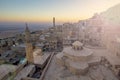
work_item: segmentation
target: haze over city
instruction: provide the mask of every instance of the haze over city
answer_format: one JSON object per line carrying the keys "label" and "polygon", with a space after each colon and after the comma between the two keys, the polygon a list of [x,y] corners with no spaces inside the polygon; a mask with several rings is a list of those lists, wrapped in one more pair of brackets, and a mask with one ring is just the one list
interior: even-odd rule
{"label": "haze over city", "polygon": [[0,0],[0,80],[120,80],[120,0]]}
{"label": "haze over city", "polygon": [[120,0],[33,0],[35,1],[31,0],[0,0],[0,22],[33,22],[46,23],[51,22],[51,20],[53,16],[56,17],[58,23],[59,22],[78,22],[76,21],[81,20],[89,18],[93,16],[95,14],[93,13],[98,13],[102,12],[115,5],[119,3],[120,3]]}

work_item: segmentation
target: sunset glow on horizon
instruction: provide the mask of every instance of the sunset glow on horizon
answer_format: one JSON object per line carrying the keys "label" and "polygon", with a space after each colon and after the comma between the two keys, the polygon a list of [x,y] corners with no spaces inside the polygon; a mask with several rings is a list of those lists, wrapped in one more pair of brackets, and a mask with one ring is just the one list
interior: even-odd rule
{"label": "sunset glow on horizon", "polygon": [[56,17],[57,21],[60,22],[78,22],[76,21],[81,20],[89,18],[93,16],[95,14],[93,13],[98,13],[102,12],[115,5],[120,3],[120,0],[0,0],[0,22],[32,22],[50,22],[52,18],[52,17]]}

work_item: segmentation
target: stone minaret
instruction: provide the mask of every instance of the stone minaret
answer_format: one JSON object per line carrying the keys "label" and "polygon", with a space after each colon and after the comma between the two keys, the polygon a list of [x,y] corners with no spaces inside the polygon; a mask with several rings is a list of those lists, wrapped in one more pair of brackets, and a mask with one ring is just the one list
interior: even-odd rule
{"label": "stone minaret", "polygon": [[53,17],[53,26],[55,29],[55,17]]}
{"label": "stone minaret", "polygon": [[57,28],[55,24],[55,17],[53,17],[53,25],[54,31],[55,43],[55,49],[57,49],[57,36],[58,38],[57,32]]}
{"label": "stone minaret", "polygon": [[25,40],[26,46],[26,56],[27,60],[29,63],[33,63],[33,47],[31,41],[31,37],[29,29],[27,24],[26,24],[25,37],[26,42]]}

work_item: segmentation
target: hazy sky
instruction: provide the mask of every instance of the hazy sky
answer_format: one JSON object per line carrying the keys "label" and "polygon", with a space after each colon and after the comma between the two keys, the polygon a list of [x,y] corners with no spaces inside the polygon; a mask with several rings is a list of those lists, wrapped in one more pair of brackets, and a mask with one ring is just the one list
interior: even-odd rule
{"label": "hazy sky", "polygon": [[9,21],[18,22],[50,22],[52,19],[52,17],[56,17],[56,19],[59,23],[59,21],[64,22],[75,22],[79,20],[88,18],[92,16],[93,16],[93,14],[97,12],[99,13],[106,10],[111,7],[119,3],[120,3],[120,0],[0,0],[0,21],[3,22],[11,22]]}

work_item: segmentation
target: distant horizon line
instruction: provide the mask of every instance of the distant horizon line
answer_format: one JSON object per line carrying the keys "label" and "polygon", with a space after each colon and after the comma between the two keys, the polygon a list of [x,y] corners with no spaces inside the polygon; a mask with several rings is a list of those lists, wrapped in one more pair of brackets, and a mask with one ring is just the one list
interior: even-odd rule
{"label": "distant horizon line", "polygon": [[[42,25],[42,24],[54,24],[52,23],[53,22],[51,18],[51,21],[0,21],[0,24],[25,24],[25,23],[28,23],[28,24],[41,24]],[[79,19],[74,21],[70,20],[68,21],[67,19],[66,21],[57,21],[57,19],[56,19],[56,24],[60,25],[59,24],[64,24],[64,23],[75,23],[81,21],[81,20],[85,20],[90,18],[85,18],[85,19]],[[90,17],[91,18],[91,17]]]}

